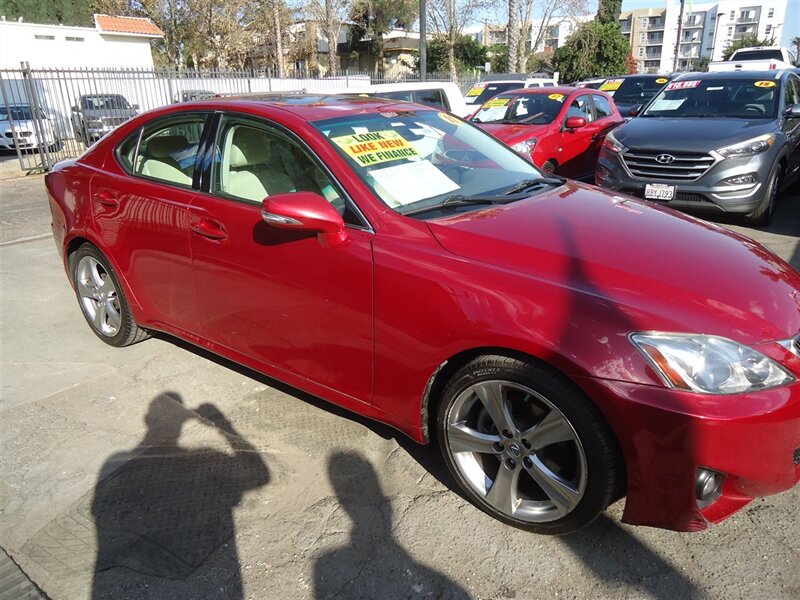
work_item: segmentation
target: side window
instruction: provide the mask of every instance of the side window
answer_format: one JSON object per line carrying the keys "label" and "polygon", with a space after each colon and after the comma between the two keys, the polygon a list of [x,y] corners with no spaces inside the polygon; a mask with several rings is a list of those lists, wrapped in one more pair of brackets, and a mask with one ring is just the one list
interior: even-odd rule
{"label": "side window", "polygon": [[580,117],[585,118],[587,123],[593,121],[593,117],[589,95],[580,95],[571,104],[567,113],[567,117]]}
{"label": "side window", "polygon": [[797,87],[797,82],[793,77],[788,77],[786,81],[785,90],[785,106],[787,109],[799,101],[797,95],[798,92]]}
{"label": "side window", "polygon": [[143,129],[140,128],[123,141],[118,148],[117,155],[120,162],[127,171],[132,171],[135,158],[135,154],[138,147],[139,140]]}
{"label": "side window", "polygon": [[193,115],[171,120],[166,124],[162,122],[145,129],[142,133],[138,153],[133,162],[133,173],[146,177],[186,187],[191,187],[194,174],[195,162],[202,133],[206,119],[206,115]]}
{"label": "side window", "polygon": [[597,120],[600,120],[612,116],[613,112],[611,108],[610,104],[606,98],[602,96],[598,95],[591,95],[594,102],[595,111]]}
{"label": "side window", "polygon": [[387,99],[405,101],[409,102],[413,101],[412,98],[412,93],[409,91],[396,91],[394,92],[379,92],[375,94],[378,97]]}
{"label": "side window", "polygon": [[361,226],[362,222],[349,206],[337,187],[312,157],[294,140],[276,128],[242,119],[223,117],[216,145],[222,157],[215,165],[212,181],[212,192],[256,204],[273,195],[304,191],[313,192],[325,197],[343,217],[345,223]]}
{"label": "side window", "polygon": [[555,84],[551,82],[545,82],[543,85],[543,87],[555,87]]}
{"label": "side window", "polygon": [[425,90],[415,91],[413,94],[414,102],[425,105],[445,110],[449,110],[449,106],[444,97],[441,90],[434,89],[432,90]]}

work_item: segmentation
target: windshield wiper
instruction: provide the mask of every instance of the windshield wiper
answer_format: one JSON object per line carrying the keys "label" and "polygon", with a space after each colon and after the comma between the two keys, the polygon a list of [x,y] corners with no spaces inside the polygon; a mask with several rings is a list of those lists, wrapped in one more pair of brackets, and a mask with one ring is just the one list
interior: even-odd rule
{"label": "windshield wiper", "polygon": [[540,187],[543,185],[550,185],[559,186],[565,183],[566,179],[556,175],[552,175],[552,176],[535,179],[524,180],[508,191],[503,194],[506,196],[517,194],[535,187]]}
{"label": "windshield wiper", "polygon": [[519,194],[515,196],[480,195],[470,196],[457,194],[449,196],[440,202],[433,205],[412,210],[401,213],[405,216],[414,215],[432,211],[463,206],[507,204],[526,197]]}

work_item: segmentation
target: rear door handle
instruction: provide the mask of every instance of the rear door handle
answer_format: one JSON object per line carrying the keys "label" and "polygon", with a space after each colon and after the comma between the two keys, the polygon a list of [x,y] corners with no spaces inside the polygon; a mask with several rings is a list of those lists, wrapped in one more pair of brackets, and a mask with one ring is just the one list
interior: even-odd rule
{"label": "rear door handle", "polygon": [[99,189],[94,194],[94,199],[100,204],[107,207],[116,207],[120,204],[116,194],[110,190],[106,189]]}
{"label": "rear door handle", "polygon": [[190,226],[193,232],[197,234],[213,240],[219,240],[227,238],[227,233],[221,223],[212,219],[206,218],[201,218],[191,224]]}

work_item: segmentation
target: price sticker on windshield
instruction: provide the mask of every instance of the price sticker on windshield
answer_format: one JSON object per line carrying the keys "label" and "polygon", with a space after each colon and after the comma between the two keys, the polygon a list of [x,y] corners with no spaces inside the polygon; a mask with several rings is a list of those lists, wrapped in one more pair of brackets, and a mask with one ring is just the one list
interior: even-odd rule
{"label": "price sticker on windshield", "polygon": [[487,86],[486,82],[473,85],[470,89],[469,89],[465,95],[468,97],[472,97],[479,96],[484,90]]}
{"label": "price sticker on windshield", "polygon": [[776,86],[776,83],[773,81],[764,80],[762,81],[757,81],[753,84],[757,87],[762,88],[771,88]]}
{"label": "price sticker on windshield", "polygon": [[509,100],[508,98],[495,98],[488,101],[484,104],[484,108],[489,108],[500,107],[504,106],[508,104]]}
{"label": "price sticker on windshield", "polygon": [[456,126],[460,126],[463,122],[454,116],[444,112],[440,112],[436,114],[440,119],[448,123]]}
{"label": "price sticker on windshield", "polygon": [[548,99],[560,102],[563,102],[564,98],[563,94],[554,93],[549,95],[548,94]]}
{"label": "price sticker on windshield", "polygon": [[598,88],[602,91],[617,91],[624,81],[623,79],[608,79]]}
{"label": "price sticker on windshield", "polygon": [[655,80],[655,83],[660,84],[665,84],[668,82],[668,78],[663,78],[663,77]]}
{"label": "price sticker on windshield", "polygon": [[415,158],[420,156],[416,149],[404,138],[395,131],[389,130],[385,131],[370,132],[331,138],[343,151],[360,165],[365,166],[407,158]]}
{"label": "price sticker on windshield", "polygon": [[665,88],[666,91],[675,90],[690,89],[695,88],[699,86],[701,82],[700,80],[690,80],[688,81],[677,81],[669,83]]}

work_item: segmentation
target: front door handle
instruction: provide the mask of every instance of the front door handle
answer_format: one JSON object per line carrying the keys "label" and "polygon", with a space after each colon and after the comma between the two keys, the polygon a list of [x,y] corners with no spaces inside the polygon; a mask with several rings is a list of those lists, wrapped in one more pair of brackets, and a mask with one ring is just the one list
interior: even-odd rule
{"label": "front door handle", "polygon": [[219,240],[227,238],[227,233],[221,223],[212,219],[206,218],[201,218],[190,225],[193,232],[204,237],[215,240]]}
{"label": "front door handle", "polygon": [[119,201],[116,194],[110,190],[106,189],[99,189],[94,194],[94,199],[100,204],[106,207],[110,207],[111,208],[119,206]]}

